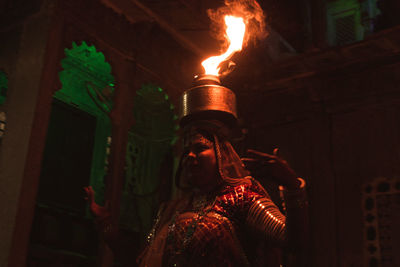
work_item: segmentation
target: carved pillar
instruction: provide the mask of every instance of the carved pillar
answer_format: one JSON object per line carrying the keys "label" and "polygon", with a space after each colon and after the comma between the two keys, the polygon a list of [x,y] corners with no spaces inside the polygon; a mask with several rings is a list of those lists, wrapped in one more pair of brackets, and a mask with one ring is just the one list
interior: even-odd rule
{"label": "carved pillar", "polygon": [[[41,70],[41,77],[38,86],[38,92],[36,106],[34,109],[34,114],[27,152],[25,165],[19,193],[20,197],[18,202],[15,222],[12,240],[8,262],[8,266],[25,266],[27,251],[29,240],[31,225],[33,219],[35,203],[39,179],[42,156],[51,106],[52,98],[58,79],[59,63],[63,54],[62,45],[62,34],[64,25],[63,18],[57,14],[50,15],[46,14],[48,17],[49,32],[42,28],[44,25],[35,25],[42,31],[46,33],[46,36],[42,36],[44,45],[43,66],[35,66],[36,69]],[[28,42],[25,46],[32,47],[32,44]],[[35,54],[35,51],[27,51],[27,53]],[[30,50],[28,47],[22,49]],[[7,204],[12,206],[12,203]],[[38,57],[42,55],[38,54]]]}
{"label": "carved pillar", "polygon": [[[134,82],[136,71],[135,63],[124,58],[118,53],[109,54],[110,60],[117,83],[116,82],[115,108],[111,111],[112,129],[112,133],[111,154],[109,160],[109,171],[106,180],[106,185],[105,200],[110,203],[110,207],[113,227],[118,227],[118,222],[120,210],[120,205],[123,185],[124,175],[125,159],[127,143],[128,131],[131,126],[133,121],[131,111],[134,97],[136,90]],[[100,246],[100,267],[112,266],[113,260],[113,256],[111,251],[103,241]]]}

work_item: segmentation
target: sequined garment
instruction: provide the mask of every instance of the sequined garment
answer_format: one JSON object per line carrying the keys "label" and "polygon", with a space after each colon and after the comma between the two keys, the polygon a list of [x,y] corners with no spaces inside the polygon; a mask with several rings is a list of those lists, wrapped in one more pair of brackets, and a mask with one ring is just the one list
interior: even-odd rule
{"label": "sequined garment", "polygon": [[184,211],[177,215],[169,225],[167,243],[164,251],[163,266],[245,266],[249,264],[241,244],[239,229],[251,229],[259,234],[264,235],[266,239],[272,242],[280,243],[284,241],[286,233],[285,217],[279,210],[264,191],[255,184],[245,184],[247,185],[227,186],[212,197],[213,199],[209,205],[199,210]]}

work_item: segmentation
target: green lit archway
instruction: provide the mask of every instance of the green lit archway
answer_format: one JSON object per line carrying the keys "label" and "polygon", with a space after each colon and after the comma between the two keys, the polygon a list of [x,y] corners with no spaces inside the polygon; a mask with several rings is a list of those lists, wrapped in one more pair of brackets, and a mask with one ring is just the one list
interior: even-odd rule
{"label": "green lit archway", "polygon": [[71,49],[65,49],[65,53],[66,57],[61,62],[63,69],[59,74],[62,85],[62,89],[55,93],[55,97],[67,103],[80,106],[79,108],[98,117],[104,116],[103,111],[104,109],[107,113],[112,107],[112,103],[100,103],[100,109],[99,107],[99,103],[96,103],[91,96],[90,92],[94,88],[100,89],[100,91],[109,95],[112,95],[114,91],[114,78],[111,72],[111,67],[105,60],[104,54],[95,50],[97,49],[93,46],[88,46],[84,41],[78,46],[74,41]]}
{"label": "green lit archway", "polygon": [[[65,58],[60,61],[63,69],[59,74],[62,88],[55,92],[53,101],[42,166],[38,199],[42,202],[83,213],[86,209],[86,205],[82,197],[83,187],[90,184],[96,192],[95,198],[98,203],[104,203],[104,178],[107,172],[107,160],[111,138],[111,124],[109,113],[113,106],[112,98],[114,91],[114,78],[111,72],[111,65],[105,61],[104,54],[96,50],[95,46],[83,42],[79,45],[73,42],[71,49],[65,49]],[[74,198],[79,198],[79,202],[74,203]]]}
{"label": "green lit archway", "polygon": [[[65,53],[66,57],[61,62],[63,69],[59,74],[62,86],[62,88],[54,94],[54,97],[70,105],[74,106],[96,118],[96,127],[95,131],[92,163],[90,177],[90,183],[96,192],[96,201],[102,203],[104,199],[104,180],[107,170],[107,159],[109,152],[109,148],[111,141],[111,122],[108,114],[111,110],[113,106],[112,97],[114,93],[115,80],[111,72],[111,68],[110,64],[106,62],[105,57],[102,52],[97,51],[94,45],[89,46],[83,41],[79,46],[73,41],[71,49],[65,49]],[[98,95],[101,94],[103,101],[99,100]]]}
{"label": "green lit archway", "polygon": [[[121,215],[121,225],[124,227],[136,232],[146,233],[151,226],[155,210],[158,208],[161,194],[166,193],[170,190],[168,181],[161,181],[167,179],[168,174],[159,172],[167,172],[172,176],[173,158],[171,149],[176,140],[177,117],[174,113],[174,107],[169,101],[168,96],[160,87],[149,84],[143,86],[136,94],[133,113],[134,113],[135,123],[129,133],[127,149],[125,184],[122,198]],[[168,170],[161,170],[163,166]]]}
{"label": "green lit archway", "polygon": [[109,117],[109,113],[113,107],[114,79],[111,73],[111,66],[107,63],[103,54],[92,45],[88,45],[84,42],[78,44],[74,42],[71,48],[65,50],[65,57],[60,61],[63,69],[59,74],[62,87],[54,93],[53,98],[42,161],[34,220],[31,232],[30,243],[31,261],[46,264],[73,262],[80,266],[95,266],[99,243],[98,237],[90,218],[83,188],[91,184],[96,192],[96,203],[102,203],[104,196],[104,178],[107,171],[107,158],[111,141],[111,121]]}

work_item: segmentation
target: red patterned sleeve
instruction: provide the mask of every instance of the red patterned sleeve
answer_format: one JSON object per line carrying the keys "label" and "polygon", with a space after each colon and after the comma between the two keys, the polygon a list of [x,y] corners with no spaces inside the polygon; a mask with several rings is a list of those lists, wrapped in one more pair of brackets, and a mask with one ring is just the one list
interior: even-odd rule
{"label": "red patterned sleeve", "polygon": [[219,198],[220,204],[215,207],[221,209],[217,212],[228,214],[226,215],[234,220],[232,221],[242,221],[249,227],[256,232],[265,236],[265,238],[272,242],[281,244],[285,242],[286,238],[286,218],[280,211],[277,206],[273,203],[268,194],[253,184],[254,185],[241,185],[228,188]]}

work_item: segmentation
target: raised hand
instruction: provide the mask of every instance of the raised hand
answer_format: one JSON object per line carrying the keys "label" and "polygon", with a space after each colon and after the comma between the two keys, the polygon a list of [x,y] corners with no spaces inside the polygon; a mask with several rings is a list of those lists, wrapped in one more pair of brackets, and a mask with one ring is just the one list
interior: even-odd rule
{"label": "raised hand", "polygon": [[248,170],[255,176],[270,177],[274,179],[278,184],[282,185],[288,189],[298,189],[301,183],[297,177],[298,177],[288,163],[278,155],[279,151],[278,148],[275,148],[272,155],[254,150],[251,149],[247,150],[247,157],[242,158],[242,160]]}
{"label": "raised hand", "polygon": [[91,186],[90,186],[82,188],[85,190],[86,194],[85,200],[89,203],[90,211],[95,218],[99,221],[103,221],[109,219],[111,215],[110,211],[109,210],[109,206],[107,202],[105,207],[99,205],[95,202],[94,197],[95,192]]}
{"label": "raised hand", "polygon": [[115,251],[118,249],[118,227],[113,226],[111,218],[111,214],[109,206],[110,206],[108,201],[104,207],[99,205],[95,202],[94,197],[95,192],[91,186],[82,188],[85,190],[86,194],[85,200],[88,202],[90,209],[91,214],[95,217],[95,224],[97,229],[102,235],[108,246]]}

